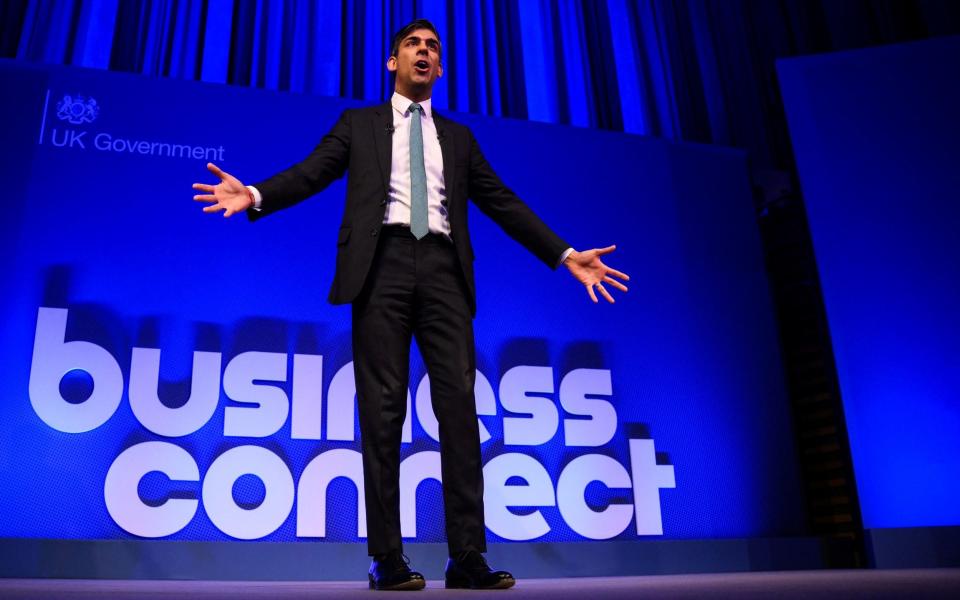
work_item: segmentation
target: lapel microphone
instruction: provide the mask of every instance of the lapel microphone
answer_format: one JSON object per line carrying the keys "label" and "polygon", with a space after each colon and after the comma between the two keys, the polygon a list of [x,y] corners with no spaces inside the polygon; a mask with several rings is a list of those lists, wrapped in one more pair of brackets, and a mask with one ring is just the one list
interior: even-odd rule
{"label": "lapel microphone", "polygon": [[395,132],[395,127],[391,124],[392,125],[387,125],[384,130],[386,134],[391,135]]}

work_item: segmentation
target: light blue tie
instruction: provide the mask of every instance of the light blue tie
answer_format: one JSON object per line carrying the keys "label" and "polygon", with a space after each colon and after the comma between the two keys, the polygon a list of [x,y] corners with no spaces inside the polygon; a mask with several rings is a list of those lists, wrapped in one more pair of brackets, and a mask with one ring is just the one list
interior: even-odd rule
{"label": "light blue tie", "polygon": [[411,232],[417,240],[421,239],[428,234],[428,213],[426,179],[424,160],[421,115],[423,108],[417,103],[412,103],[409,108],[411,114],[410,147],[411,199],[411,211],[410,222]]}

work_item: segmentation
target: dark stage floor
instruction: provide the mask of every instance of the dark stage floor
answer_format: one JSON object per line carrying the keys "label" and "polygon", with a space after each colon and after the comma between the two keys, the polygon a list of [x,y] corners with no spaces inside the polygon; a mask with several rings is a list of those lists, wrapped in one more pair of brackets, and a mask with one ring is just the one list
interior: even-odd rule
{"label": "dark stage floor", "polygon": [[[960,598],[960,569],[908,570],[810,571],[653,576],[522,580],[512,590],[491,592],[442,589],[442,582],[432,581],[421,595],[472,598],[495,597],[517,600],[524,598],[591,600],[638,598],[766,598],[790,599],[859,598]],[[175,597],[195,599],[227,599],[231,600],[262,599],[351,598],[392,595],[386,592],[373,593],[361,582],[111,581],[101,580],[40,580],[0,579],[0,599],[40,598],[101,599],[109,600]]]}

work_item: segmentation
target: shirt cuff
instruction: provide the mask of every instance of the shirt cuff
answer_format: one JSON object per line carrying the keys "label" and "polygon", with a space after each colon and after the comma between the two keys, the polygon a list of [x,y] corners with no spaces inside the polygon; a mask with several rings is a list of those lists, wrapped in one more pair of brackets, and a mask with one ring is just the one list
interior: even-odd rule
{"label": "shirt cuff", "polygon": [[254,200],[253,209],[258,211],[261,210],[262,198],[261,194],[257,188],[249,185],[245,187],[250,191],[253,196]]}
{"label": "shirt cuff", "polygon": [[557,268],[562,265],[569,256],[570,254],[574,252],[574,249],[571,247],[565,250],[561,255],[556,265]]}

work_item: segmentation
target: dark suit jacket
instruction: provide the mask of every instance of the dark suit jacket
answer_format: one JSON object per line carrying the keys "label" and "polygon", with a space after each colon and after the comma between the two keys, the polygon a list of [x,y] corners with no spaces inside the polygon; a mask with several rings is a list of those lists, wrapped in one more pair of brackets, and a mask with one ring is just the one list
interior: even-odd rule
{"label": "dark suit jacket", "polygon": [[[376,106],[346,110],[308,157],[290,168],[254,185],[262,193],[261,211],[248,210],[250,220],[255,220],[315,195],[348,171],[346,206],[337,241],[336,269],[328,300],[334,304],[350,303],[362,290],[373,259],[388,200],[392,150],[393,109],[390,102]],[[448,217],[453,241],[469,292],[472,313],[476,311],[473,265],[474,254],[469,237],[467,199],[472,199],[481,211],[490,217],[512,237],[552,268],[569,245],[549,228],[500,180],[483,155],[470,130],[465,126],[442,117],[434,111],[433,116],[441,146]]]}

